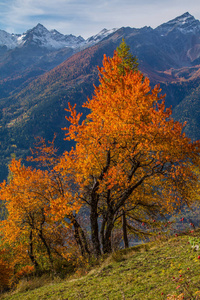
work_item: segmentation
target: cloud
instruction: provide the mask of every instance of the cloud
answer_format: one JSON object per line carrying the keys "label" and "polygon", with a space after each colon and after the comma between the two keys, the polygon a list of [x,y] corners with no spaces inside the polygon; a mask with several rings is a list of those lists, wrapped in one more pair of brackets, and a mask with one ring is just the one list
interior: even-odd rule
{"label": "cloud", "polygon": [[93,35],[105,27],[109,29],[115,27],[127,26],[140,28],[146,25],[148,26],[155,27],[187,11],[194,15],[198,19],[200,19],[200,11],[199,0],[185,0],[167,0],[163,1],[157,0],[142,0],[144,1],[133,0],[55,0],[1,0],[0,7],[0,28],[10,32],[21,33],[31,28],[40,22],[49,29],[54,28],[63,33],[67,34],[71,33],[77,35],[82,35],[86,37]]}
{"label": "cloud", "polygon": [[69,29],[73,26],[79,28],[87,26],[87,23],[91,22],[94,18],[91,12],[97,15],[98,11],[102,8],[100,2],[89,0],[82,1],[80,0],[22,0],[9,0],[6,2],[1,4],[1,6],[4,6],[4,11],[1,10],[0,15],[1,19],[1,23],[10,28],[15,28],[15,31],[26,26],[27,30],[30,26],[34,26],[38,22],[44,23],[52,28],[58,26],[64,28]]}

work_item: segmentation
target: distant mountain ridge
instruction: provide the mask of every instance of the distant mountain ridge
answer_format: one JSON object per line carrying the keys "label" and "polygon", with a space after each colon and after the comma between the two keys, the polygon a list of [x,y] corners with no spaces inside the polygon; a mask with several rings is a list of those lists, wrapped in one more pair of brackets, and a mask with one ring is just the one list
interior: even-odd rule
{"label": "distant mountain ridge", "polygon": [[187,12],[182,15],[159,26],[155,29],[158,32],[163,36],[165,36],[171,33],[172,31],[177,30],[185,34],[193,32],[194,33],[199,33],[200,31],[200,21],[195,19],[194,17]]}
{"label": "distant mountain ridge", "polygon": [[67,35],[62,34],[56,30],[47,30],[42,24],[38,23],[35,27],[22,34],[10,34],[5,31],[0,30],[0,47],[7,47],[7,49],[13,49],[17,47],[22,47],[28,45],[26,44],[33,45],[37,45],[38,47],[45,48],[51,50],[62,49],[60,48],[69,47],[74,48],[87,46],[87,44],[90,45],[100,41],[105,37],[118,29],[108,30],[104,28],[101,32],[91,37],[86,40],[80,36],[77,37],[71,34]]}
{"label": "distant mountain ridge", "polygon": [[[9,160],[10,155],[14,152],[17,157],[25,157],[34,141],[34,136],[40,135],[50,141],[55,131],[58,135],[57,145],[61,150],[72,147],[67,142],[63,142],[64,134],[61,128],[66,126],[65,109],[69,100],[72,104],[77,103],[78,109],[83,112],[82,103],[87,100],[87,96],[91,97],[94,89],[93,84],[98,84],[98,74],[97,65],[101,66],[103,55],[111,56],[124,37],[126,42],[130,47],[132,53],[138,57],[140,70],[150,78],[151,86],[160,83],[162,88],[162,94],[166,93],[166,107],[172,105],[175,118],[182,121],[187,120],[186,132],[193,139],[200,139],[200,83],[200,22],[187,12],[176,18],[153,29],[149,27],[137,28],[124,27],[110,30],[104,29],[99,33],[86,40],[80,37],[75,37],[71,35],[62,35],[57,30],[48,31],[43,25],[39,24],[22,35],[12,36],[0,30],[0,146],[1,164],[0,179],[6,178],[7,170],[6,164]],[[7,48],[6,44],[10,43],[11,47]]]}

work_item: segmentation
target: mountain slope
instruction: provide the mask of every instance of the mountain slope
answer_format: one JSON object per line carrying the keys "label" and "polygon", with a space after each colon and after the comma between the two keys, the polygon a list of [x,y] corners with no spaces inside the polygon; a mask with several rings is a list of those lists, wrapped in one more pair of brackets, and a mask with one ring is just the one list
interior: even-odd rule
{"label": "mountain slope", "polygon": [[[72,146],[63,140],[64,132],[60,129],[67,125],[65,118],[66,113],[64,109],[68,107],[68,101],[78,104],[78,109],[82,110],[81,104],[86,101],[87,96],[91,97],[94,89],[92,84],[98,84],[98,76],[97,65],[101,65],[104,54],[111,56],[124,37],[131,49],[132,53],[138,57],[140,70],[149,77],[152,86],[160,82],[163,92],[167,93],[166,106],[173,105],[174,108],[199,85],[200,69],[198,62],[200,52],[198,48],[200,38],[199,21],[187,13],[154,29],[147,27],[137,29],[128,27],[110,31],[104,30],[99,35],[92,37],[88,44],[98,41],[94,46],[82,50],[67,47],[54,51],[45,50],[38,46],[28,45],[7,51],[0,58],[6,57],[5,62],[0,64],[0,69],[5,71],[1,80],[0,119],[0,153],[2,157],[2,164],[0,178],[5,178],[7,170],[6,164],[12,152],[16,153],[17,157],[26,156],[29,148],[33,145],[34,137],[40,135],[47,139],[52,139],[54,131],[58,133],[57,144],[61,150],[68,149]],[[193,138],[197,137],[198,125],[192,134]],[[43,28],[39,25],[39,33]],[[58,65],[52,70],[53,65]],[[177,114],[182,114],[180,109]],[[65,57],[66,61],[62,62]]]}
{"label": "mountain slope", "polygon": [[200,85],[196,88],[192,89],[192,90],[189,95],[188,95],[181,101],[179,105],[177,105],[173,112],[173,117],[177,120],[183,123],[183,122],[187,122],[185,127],[185,131],[188,136],[190,136],[190,138],[194,140],[196,139],[200,139],[200,89]]}
{"label": "mountain slope", "polygon": [[[78,53],[70,58],[66,62],[32,82],[25,89],[9,98],[0,99],[1,116],[0,125],[0,152],[2,156],[2,161],[5,167],[1,166],[1,177],[5,176],[7,167],[5,166],[5,162],[12,152],[16,153],[17,157],[26,156],[31,145],[33,145],[35,136],[42,136],[51,140],[55,131],[58,135],[57,144],[62,151],[67,146],[67,142],[63,142],[64,136],[64,132],[60,129],[66,126],[66,122],[65,117],[66,113],[64,109],[68,107],[68,100],[73,104],[77,101],[79,109],[83,102],[87,101],[87,96],[91,95],[93,89],[94,77],[97,78],[97,68],[94,66],[93,55],[96,49],[95,46],[88,50]],[[70,149],[71,145],[67,147]]]}
{"label": "mountain slope", "polygon": [[0,30],[0,99],[8,96],[12,93],[21,90],[33,80],[39,76],[59,65],[69,57],[78,52],[97,43],[116,30],[117,29],[110,30],[104,29],[98,34],[89,38],[88,40],[84,40],[81,36],[76,37],[72,35],[64,35],[55,30],[48,31],[42,24],[39,24],[22,35],[10,34]]}

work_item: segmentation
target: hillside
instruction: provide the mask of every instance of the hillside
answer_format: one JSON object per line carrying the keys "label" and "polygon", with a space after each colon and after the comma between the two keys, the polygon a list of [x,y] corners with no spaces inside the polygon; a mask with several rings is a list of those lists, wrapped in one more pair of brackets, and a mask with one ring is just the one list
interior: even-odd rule
{"label": "hillside", "polygon": [[175,236],[168,239],[160,236],[153,242],[133,247],[127,250],[122,250],[112,254],[110,257],[104,259],[96,268],[92,268],[86,265],[77,271],[73,276],[58,283],[58,279],[44,286],[43,279],[32,281],[24,281],[19,284],[15,292],[2,296],[2,299],[8,300],[61,299],[85,299],[89,300],[98,299],[132,299],[139,300],[137,299],[149,300],[184,299],[181,297],[174,297],[181,294],[186,299],[200,299],[199,263],[200,263],[199,257],[200,252],[192,249],[189,242],[195,237],[200,239],[200,231],[180,236]]}
{"label": "hillside", "polygon": [[187,123],[185,129],[186,134],[190,136],[193,139],[200,139],[199,123],[200,117],[200,84],[199,86],[193,89],[192,90],[189,95],[188,95],[178,104],[174,110],[173,114],[174,118],[178,120],[182,123],[186,121]]}

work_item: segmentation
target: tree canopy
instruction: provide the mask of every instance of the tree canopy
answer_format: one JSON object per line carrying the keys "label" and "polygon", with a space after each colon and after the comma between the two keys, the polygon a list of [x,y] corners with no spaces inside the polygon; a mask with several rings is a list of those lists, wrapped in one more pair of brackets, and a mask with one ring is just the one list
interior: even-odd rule
{"label": "tree canopy", "polygon": [[[129,65],[123,64],[125,72],[121,72],[120,66],[124,61],[116,50],[112,59],[104,56],[103,67],[99,69],[100,74],[99,79],[100,83],[99,87],[95,87],[94,96],[84,104],[90,111],[85,120],[79,124],[81,115],[76,113],[75,107],[69,106],[68,110],[72,115],[66,119],[72,123],[69,127],[66,139],[76,141],[76,147],[70,152],[65,152],[61,168],[66,165],[66,172],[72,173],[76,188],[78,198],[90,207],[91,230],[93,245],[98,256],[102,245],[103,253],[112,251],[111,240],[111,235],[116,219],[120,216],[122,209],[132,211],[133,217],[139,206],[143,213],[148,206],[149,211],[164,213],[171,211],[182,204],[191,202],[193,188],[196,183],[196,175],[193,169],[194,165],[198,164],[199,156],[199,142],[193,142],[183,134],[184,125],[172,119],[171,114],[171,108],[165,108],[164,96],[160,96],[161,89],[158,84],[151,90],[149,79]],[[100,229],[101,243],[98,236],[98,218],[102,218],[102,224]]]}

